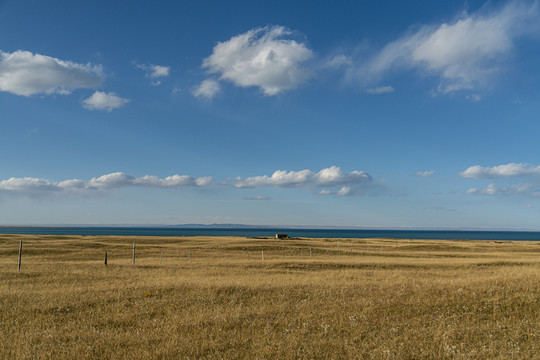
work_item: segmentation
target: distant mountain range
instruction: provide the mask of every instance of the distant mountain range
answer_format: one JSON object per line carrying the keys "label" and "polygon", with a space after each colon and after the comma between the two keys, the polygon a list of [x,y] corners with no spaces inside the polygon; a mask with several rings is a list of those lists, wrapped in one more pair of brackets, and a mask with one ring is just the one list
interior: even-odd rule
{"label": "distant mountain range", "polygon": [[424,230],[429,231],[527,231],[536,232],[540,230],[530,229],[500,228],[475,228],[471,227],[457,228],[429,227],[379,227],[357,226],[303,225],[259,225],[237,224],[225,223],[203,224],[192,223],[188,224],[98,224],[52,224],[12,225],[0,225],[0,227],[96,227],[94,228],[102,227],[145,228],[179,228],[192,229],[196,228],[207,229],[302,229],[325,230],[406,230],[420,231]]}

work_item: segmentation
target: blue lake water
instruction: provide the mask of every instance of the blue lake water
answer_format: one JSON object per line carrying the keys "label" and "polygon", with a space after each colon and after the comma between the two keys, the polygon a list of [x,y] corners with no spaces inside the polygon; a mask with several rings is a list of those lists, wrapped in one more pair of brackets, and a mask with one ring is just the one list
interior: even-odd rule
{"label": "blue lake water", "polygon": [[410,239],[458,239],[481,240],[515,240],[540,241],[540,232],[522,231],[462,231],[440,230],[378,230],[356,229],[298,229],[276,228],[187,228],[165,227],[0,227],[0,234],[31,234],[54,235],[104,235],[127,236],[224,236],[257,237],[273,236],[277,233],[285,233],[292,237],[329,238],[387,238]]}

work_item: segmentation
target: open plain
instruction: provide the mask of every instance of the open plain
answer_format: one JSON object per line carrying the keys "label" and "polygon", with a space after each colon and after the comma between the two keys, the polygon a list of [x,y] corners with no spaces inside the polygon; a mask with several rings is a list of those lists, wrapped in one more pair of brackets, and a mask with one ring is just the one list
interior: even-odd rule
{"label": "open plain", "polygon": [[[265,239],[222,237],[135,237],[0,235],[0,359],[414,359],[538,359],[540,352],[540,242],[496,241],[363,239]],[[19,244],[23,240],[21,270],[17,272]],[[132,258],[135,241],[135,265]],[[108,264],[103,264],[106,251]]]}

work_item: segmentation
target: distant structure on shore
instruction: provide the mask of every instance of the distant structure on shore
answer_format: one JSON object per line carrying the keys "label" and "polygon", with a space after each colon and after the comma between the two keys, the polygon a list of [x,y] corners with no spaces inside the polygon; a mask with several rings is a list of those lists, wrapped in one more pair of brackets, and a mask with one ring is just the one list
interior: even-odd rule
{"label": "distant structure on shore", "polygon": [[288,234],[276,234],[275,237],[277,239],[287,239],[289,238]]}

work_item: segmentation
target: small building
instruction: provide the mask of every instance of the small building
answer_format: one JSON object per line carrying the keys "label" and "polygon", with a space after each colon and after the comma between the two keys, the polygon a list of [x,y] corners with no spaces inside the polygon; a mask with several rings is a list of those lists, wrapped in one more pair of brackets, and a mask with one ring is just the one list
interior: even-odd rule
{"label": "small building", "polygon": [[288,238],[288,234],[276,234],[275,237],[277,239],[286,239]]}

